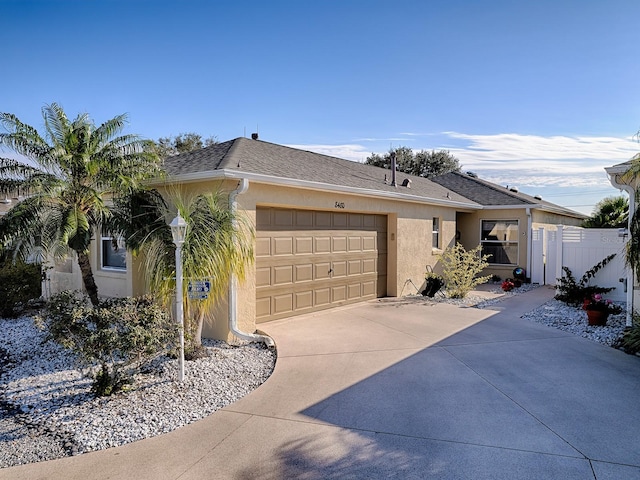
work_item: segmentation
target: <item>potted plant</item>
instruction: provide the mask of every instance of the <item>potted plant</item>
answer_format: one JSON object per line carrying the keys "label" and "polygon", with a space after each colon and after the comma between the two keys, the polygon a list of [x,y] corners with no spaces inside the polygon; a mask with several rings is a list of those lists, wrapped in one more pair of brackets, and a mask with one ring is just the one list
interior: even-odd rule
{"label": "potted plant", "polygon": [[438,275],[431,271],[427,271],[425,275],[425,289],[421,292],[423,296],[434,297],[437,292],[444,286],[444,281],[442,277]]}
{"label": "potted plant", "polygon": [[606,325],[606,322],[610,314],[616,314],[621,313],[622,309],[620,306],[616,305],[610,300],[603,298],[601,294],[594,294],[584,300],[582,308],[586,311],[589,325],[602,326]]}

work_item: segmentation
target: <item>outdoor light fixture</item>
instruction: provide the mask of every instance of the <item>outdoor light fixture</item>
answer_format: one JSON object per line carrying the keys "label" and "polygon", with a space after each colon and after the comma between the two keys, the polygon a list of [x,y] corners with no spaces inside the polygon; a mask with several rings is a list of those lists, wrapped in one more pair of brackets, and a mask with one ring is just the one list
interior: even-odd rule
{"label": "outdoor light fixture", "polygon": [[179,340],[180,344],[179,363],[179,369],[178,380],[182,382],[184,379],[184,321],[183,298],[183,294],[182,255],[181,250],[184,243],[188,226],[187,222],[178,214],[170,224],[174,244],[176,245],[175,259],[176,265],[176,318],[179,328]]}

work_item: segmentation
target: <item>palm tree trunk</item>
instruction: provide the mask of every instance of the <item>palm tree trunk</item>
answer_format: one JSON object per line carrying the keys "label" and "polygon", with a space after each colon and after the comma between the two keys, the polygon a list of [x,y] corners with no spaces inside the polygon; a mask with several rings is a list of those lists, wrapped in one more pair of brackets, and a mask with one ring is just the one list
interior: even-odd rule
{"label": "palm tree trunk", "polygon": [[97,306],[99,303],[98,292],[98,288],[95,282],[88,254],[85,252],[76,252],[77,254],[78,263],[82,277],[84,286],[93,306]]}

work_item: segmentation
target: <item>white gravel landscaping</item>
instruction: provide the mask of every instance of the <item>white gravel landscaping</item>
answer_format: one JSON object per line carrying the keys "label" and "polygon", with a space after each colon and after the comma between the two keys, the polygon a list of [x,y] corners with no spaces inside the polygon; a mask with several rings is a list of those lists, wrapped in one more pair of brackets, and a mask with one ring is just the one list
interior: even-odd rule
{"label": "white gravel landscaping", "polygon": [[[13,320],[0,320],[3,333],[0,339],[0,468],[63,457],[124,444],[170,431],[205,417],[251,392],[269,377],[275,365],[276,352],[259,344],[242,343],[236,346],[216,341],[204,341],[209,356],[186,364],[186,377],[183,383],[177,383],[177,360],[163,357],[155,361],[144,373],[137,376],[131,390],[108,397],[94,398],[90,391],[91,381],[79,371],[72,355],[53,342],[44,342],[45,334],[35,327],[30,316]],[[589,327],[583,311],[552,300],[521,318],[564,330],[610,346],[615,345],[624,330],[625,314],[610,316],[606,327]],[[507,296],[519,295],[537,286],[526,285],[505,294],[498,285],[477,295],[472,293],[462,300],[449,299],[439,295],[430,300],[480,308],[489,307]]]}
{"label": "white gravel landscaping", "polygon": [[238,347],[215,341],[203,341],[209,356],[185,363],[185,382],[177,383],[177,360],[164,357],[158,359],[142,374],[137,376],[131,391],[97,399],[90,393],[91,381],[77,369],[73,356],[53,342],[44,342],[45,334],[34,326],[30,316],[13,320],[0,320],[3,333],[0,343],[0,466],[4,467],[52,459],[124,444],[170,431],[205,417],[251,392],[269,377],[275,365],[275,352],[259,344],[242,343]]}

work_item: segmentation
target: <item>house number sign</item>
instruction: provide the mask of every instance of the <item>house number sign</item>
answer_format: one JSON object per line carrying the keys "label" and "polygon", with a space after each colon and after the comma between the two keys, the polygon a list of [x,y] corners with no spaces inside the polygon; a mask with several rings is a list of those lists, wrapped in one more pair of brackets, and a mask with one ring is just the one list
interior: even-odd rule
{"label": "house number sign", "polygon": [[337,202],[336,200],[335,204],[335,208],[337,208],[344,209],[345,207],[345,203],[343,202]]}

